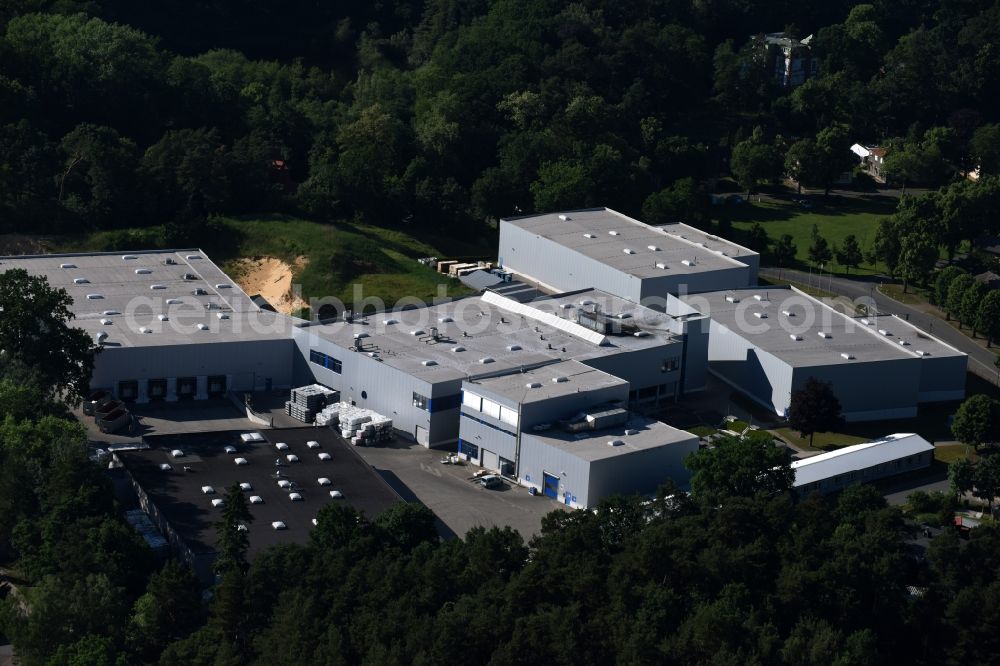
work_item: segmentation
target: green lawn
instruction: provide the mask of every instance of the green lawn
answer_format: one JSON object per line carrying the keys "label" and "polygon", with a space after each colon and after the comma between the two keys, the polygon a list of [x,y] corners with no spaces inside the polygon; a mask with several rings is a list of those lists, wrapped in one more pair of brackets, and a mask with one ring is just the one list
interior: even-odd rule
{"label": "green lawn", "polygon": [[955,445],[939,446],[935,447],[934,456],[935,460],[948,464],[960,460],[967,459],[974,462],[978,457],[974,449],[960,444]]}
{"label": "green lawn", "polygon": [[[791,202],[772,202],[750,203],[730,209],[734,229],[746,231],[756,222],[760,222],[773,242],[785,234],[791,235],[797,248],[797,260],[803,265],[808,265],[808,249],[811,243],[811,230],[814,224],[832,246],[841,246],[847,235],[854,234],[863,249],[869,247],[880,219],[895,212],[896,200],[887,197],[873,196],[864,196],[853,198],[833,196],[826,202],[822,196],[810,197],[814,208],[807,210]],[[881,268],[863,264],[859,269],[850,271],[865,274],[877,272]],[[838,272],[846,272],[845,268],[837,267]]]}
{"label": "green lawn", "polygon": [[[457,281],[441,275],[416,261],[420,257],[495,259],[496,247],[495,232],[483,233],[479,238],[427,234],[417,230],[389,229],[367,225],[323,224],[284,215],[271,215],[242,218],[221,218],[222,229],[207,235],[202,246],[224,270],[234,270],[233,261],[247,257],[272,256],[294,265],[300,256],[306,259],[294,275],[294,283],[301,285],[303,299],[333,297],[349,305],[355,302],[355,285],[361,286],[361,298],[378,298],[391,308],[400,298],[410,297],[425,301],[440,296],[439,286],[444,286],[447,297],[459,297],[473,292]],[[164,247],[162,227],[151,227],[98,232],[82,237],[60,239],[61,251],[134,250]]]}

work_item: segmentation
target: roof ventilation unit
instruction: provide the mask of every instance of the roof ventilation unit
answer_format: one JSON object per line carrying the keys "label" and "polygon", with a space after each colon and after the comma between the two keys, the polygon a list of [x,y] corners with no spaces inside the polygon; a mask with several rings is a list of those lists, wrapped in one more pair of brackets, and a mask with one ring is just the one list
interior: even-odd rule
{"label": "roof ventilation unit", "polygon": [[289,448],[287,444],[283,442],[277,442],[275,445],[276,450],[288,450],[288,447]]}
{"label": "roof ventilation unit", "polygon": [[197,326],[198,330],[200,330],[204,331],[209,329],[208,325],[203,323],[198,323]]}
{"label": "roof ventilation unit", "polygon": [[451,347],[451,351],[455,353],[463,352],[467,349],[466,348],[460,345],[452,348]]}
{"label": "roof ventilation unit", "polygon": [[370,335],[366,332],[358,332],[353,335],[354,339],[362,339],[370,337]]}
{"label": "roof ventilation unit", "polygon": [[614,236],[618,236],[619,234],[619,232],[615,230],[612,230],[608,231],[608,234]]}
{"label": "roof ventilation unit", "polygon": [[136,255],[123,255],[122,258],[125,261],[133,260],[137,260],[139,257]]}
{"label": "roof ventilation unit", "polygon": [[740,300],[738,296],[733,295],[729,295],[725,297],[725,300],[730,303],[736,303],[740,302]]}
{"label": "roof ventilation unit", "polygon": [[206,485],[201,487],[201,491],[202,493],[207,495],[214,494],[215,492],[214,488],[210,485]]}
{"label": "roof ventilation unit", "polygon": [[289,494],[288,498],[292,501],[302,501],[303,499],[302,495],[299,493],[294,492]]}
{"label": "roof ventilation unit", "polygon": [[760,319],[765,319],[767,318],[767,314],[763,312],[756,312],[752,314],[757,318]]}
{"label": "roof ventilation unit", "polygon": [[565,376],[557,376],[552,378],[552,382],[555,383],[564,383],[569,381],[567,377]]}
{"label": "roof ventilation unit", "polygon": [[391,318],[387,318],[382,321],[383,325],[394,325],[398,323],[398,320]]}
{"label": "roof ventilation unit", "polygon": [[650,335],[651,334],[647,331],[643,330],[639,330],[634,333],[634,337],[640,338],[649,337]]}
{"label": "roof ventilation unit", "polygon": [[658,262],[654,265],[657,269],[666,270],[668,267],[666,263],[662,262]]}
{"label": "roof ventilation unit", "polygon": [[454,322],[454,319],[450,316],[443,316],[438,319],[439,323],[447,323]]}
{"label": "roof ventilation unit", "polygon": [[635,429],[627,429],[623,432],[626,436],[630,436],[638,434],[639,431]]}
{"label": "roof ventilation unit", "polygon": [[322,452],[318,454],[318,459],[322,461],[327,461],[331,460],[331,456],[330,454],[325,452]]}
{"label": "roof ventilation unit", "polygon": [[139,333],[144,334],[151,334],[152,332],[150,328],[146,327],[140,327],[138,330]]}
{"label": "roof ventilation unit", "polygon": [[520,345],[515,344],[507,346],[507,351],[511,351],[512,352],[521,350],[522,348]]}
{"label": "roof ventilation unit", "polygon": [[61,263],[60,266],[61,269],[73,269],[77,268],[77,265],[72,263]]}
{"label": "roof ventilation unit", "polygon": [[200,260],[202,257],[200,255],[194,254],[188,254],[187,256],[186,254],[186,259],[191,260]]}
{"label": "roof ventilation unit", "polygon": [[620,439],[614,439],[608,441],[608,446],[615,447],[621,446],[624,445],[624,441]]}
{"label": "roof ventilation unit", "polygon": [[162,284],[154,284],[150,285],[150,290],[161,290],[166,289],[166,286]]}
{"label": "roof ventilation unit", "polygon": [[224,500],[220,498],[216,498],[211,500],[211,505],[216,508],[222,507],[224,504]]}
{"label": "roof ventilation unit", "polygon": [[535,389],[539,388],[543,385],[542,384],[538,382],[530,382],[525,385],[526,388],[531,389]]}
{"label": "roof ventilation unit", "polygon": [[331,498],[338,499],[343,498],[343,495],[341,491],[337,490],[330,490],[329,494]]}
{"label": "roof ventilation unit", "polygon": [[861,318],[860,321],[862,324],[867,325],[871,325],[871,321],[867,318]]}
{"label": "roof ventilation unit", "polygon": [[120,311],[116,310],[104,310],[102,314],[106,316],[121,315]]}
{"label": "roof ventilation unit", "polygon": [[111,319],[103,318],[99,322],[103,325],[110,325],[113,323]]}
{"label": "roof ventilation unit", "polygon": [[919,356],[923,357],[931,355],[927,352],[922,350],[916,350],[915,353]]}
{"label": "roof ventilation unit", "polygon": [[321,486],[327,486],[332,485],[332,481],[329,478],[325,477],[320,477],[317,479],[317,483]]}
{"label": "roof ventilation unit", "polygon": [[630,255],[631,255],[635,254],[635,250],[628,248],[623,248],[623,253]]}
{"label": "roof ventilation unit", "polygon": [[315,449],[320,448],[320,445],[318,441],[314,440],[309,440],[306,444],[308,449]]}
{"label": "roof ventilation unit", "polygon": [[852,354],[845,352],[846,353],[841,353],[840,356],[846,360],[854,360],[855,356]]}
{"label": "roof ventilation unit", "polygon": [[108,337],[108,333],[104,331],[98,331],[94,337],[96,342],[99,344],[103,343]]}
{"label": "roof ventilation unit", "polygon": [[218,319],[223,320],[229,319],[229,315],[227,313],[219,312],[217,315]]}
{"label": "roof ventilation unit", "polygon": [[180,458],[185,456],[183,455],[185,455],[183,451],[179,449],[175,449],[171,451],[171,456],[175,458]]}
{"label": "roof ventilation unit", "polygon": [[795,334],[790,334],[790,339],[794,341],[801,341],[803,336]]}
{"label": "roof ventilation unit", "polygon": [[425,334],[425,331],[422,329],[414,329],[410,331],[410,335],[416,337],[416,336],[420,336]]}
{"label": "roof ventilation unit", "polygon": [[899,339],[898,342],[901,346],[909,346],[910,344],[908,341],[903,339]]}
{"label": "roof ventilation unit", "polygon": [[221,284],[217,284],[214,286],[218,289],[231,289],[232,285],[224,283],[219,283]]}
{"label": "roof ventilation unit", "polygon": [[787,317],[792,317],[796,316],[795,313],[789,310],[781,310],[782,314]]}
{"label": "roof ventilation unit", "polygon": [[681,261],[682,264],[686,266],[694,266],[695,262],[692,260],[685,259]]}
{"label": "roof ventilation unit", "polygon": [[571,219],[568,215],[564,214],[561,214],[557,216],[560,221],[567,221]]}
{"label": "roof ventilation unit", "polygon": [[421,360],[421,365],[426,366],[424,367],[436,366],[437,362],[433,360],[423,360],[422,362]]}
{"label": "roof ventilation unit", "polygon": [[480,358],[478,362],[481,364],[487,364],[495,362],[495,361],[496,360],[491,357],[487,356],[487,357]]}
{"label": "roof ventilation unit", "polygon": [[596,235],[591,233],[585,233],[583,234],[585,238],[592,239],[596,238]]}
{"label": "roof ventilation unit", "polygon": [[89,284],[89,279],[80,277],[81,278],[74,278],[73,282],[75,283],[73,284]]}
{"label": "roof ventilation unit", "polygon": [[561,303],[560,306],[561,309],[570,309],[574,307],[572,303]]}
{"label": "roof ventilation unit", "polygon": [[824,331],[820,331],[817,333],[819,337],[826,339],[828,339],[831,337],[830,334]]}
{"label": "roof ventilation unit", "polygon": [[104,298],[102,294],[94,293],[90,294],[87,294],[86,298],[89,300],[100,300]]}
{"label": "roof ventilation unit", "polygon": [[252,504],[261,504],[263,503],[263,499],[261,496],[257,495],[253,495],[249,497],[249,502]]}
{"label": "roof ventilation unit", "polygon": [[884,329],[879,329],[878,332],[882,335],[887,337],[892,335],[891,334],[888,330]]}
{"label": "roof ventilation unit", "polygon": [[273,521],[271,524],[272,528],[277,531],[285,530],[287,525],[282,521]]}
{"label": "roof ventilation unit", "polygon": [[754,294],[753,298],[758,301],[766,300],[763,298],[765,297],[760,294]]}
{"label": "roof ventilation unit", "polygon": [[647,248],[651,251],[655,251],[653,252],[660,251],[660,249],[658,246],[654,245],[648,245]]}
{"label": "roof ventilation unit", "polygon": [[146,268],[138,268],[134,270],[135,274],[140,275],[151,274],[152,272],[150,269]]}
{"label": "roof ventilation unit", "polygon": [[595,303],[593,300],[589,299],[583,299],[579,301],[579,305],[583,306],[594,305]]}
{"label": "roof ventilation unit", "polygon": [[166,321],[168,320],[168,316],[163,314],[159,314],[156,318],[160,321]]}
{"label": "roof ventilation unit", "polygon": [[239,485],[241,490],[244,491],[248,491],[252,490],[252,485],[248,482],[241,482]]}
{"label": "roof ventilation unit", "polygon": [[239,466],[247,465],[249,461],[245,458],[243,457],[239,457],[234,459],[235,464]]}
{"label": "roof ventilation unit", "polygon": [[168,298],[170,299],[166,299],[165,304],[170,305],[178,305],[182,303],[182,300],[177,298]]}
{"label": "roof ventilation unit", "polygon": [[170,464],[166,463],[161,463],[158,468],[162,471],[168,471],[172,470],[172,466]]}

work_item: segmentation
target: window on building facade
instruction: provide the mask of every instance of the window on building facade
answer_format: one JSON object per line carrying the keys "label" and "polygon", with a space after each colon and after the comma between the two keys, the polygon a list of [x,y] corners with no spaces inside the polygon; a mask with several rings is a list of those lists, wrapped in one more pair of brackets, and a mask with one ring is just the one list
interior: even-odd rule
{"label": "window on building facade", "polygon": [[310,350],[309,361],[328,369],[338,374],[342,374],[342,365],[341,361],[316,350]]}
{"label": "window on building facade", "polygon": [[665,360],[661,368],[663,372],[670,372],[679,370],[680,366],[680,358],[672,358]]}
{"label": "window on building facade", "polygon": [[427,410],[428,406],[428,399],[424,396],[413,391],[412,398],[412,405],[418,409]]}

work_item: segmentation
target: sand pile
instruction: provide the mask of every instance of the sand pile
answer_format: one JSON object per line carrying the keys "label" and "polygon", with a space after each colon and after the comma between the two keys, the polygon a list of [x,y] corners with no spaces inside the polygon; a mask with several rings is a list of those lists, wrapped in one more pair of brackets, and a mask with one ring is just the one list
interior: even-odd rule
{"label": "sand pile", "polygon": [[259,294],[278,311],[287,314],[308,306],[306,302],[292,291],[294,270],[304,266],[308,262],[304,256],[296,258],[294,267],[277,258],[265,256],[242,259],[236,262],[237,267],[234,273],[242,289],[250,296]]}

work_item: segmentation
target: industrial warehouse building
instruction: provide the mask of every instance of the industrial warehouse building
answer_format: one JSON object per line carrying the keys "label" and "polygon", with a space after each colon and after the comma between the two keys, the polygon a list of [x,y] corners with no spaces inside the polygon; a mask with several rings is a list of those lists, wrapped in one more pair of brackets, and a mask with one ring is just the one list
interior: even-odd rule
{"label": "industrial warehouse building", "polygon": [[300,324],[292,333],[315,381],[340,391],[342,398],[391,417],[395,428],[423,445],[438,446],[457,442],[462,388],[465,381],[512,374],[571,359],[624,380],[631,387],[622,398],[634,406],[653,406],[673,401],[681,394],[704,389],[707,376],[708,319],[699,313],[678,315],[655,311],[593,289],[539,298],[527,304],[488,290],[484,295],[426,307],[358,317],[329,324]]}
{"label": "industrial warehouse building", "polygon": [[934,446],[917,434],[894,434],[875,441],[846,447],[793,462],[790,466],[795,473],[794,487],[803,493],[818,492],[827,494],[840,491],[853,484],[868,482],[929,467],[933,460]]}
{"label": "industrial warehouse building", "polygon": [[705,293],[680,297],[688,307],[711,317],[708,355],[710,372],[782,417],[786,416],[793,391],[803,386],[810,376],[831,383],[848,422],[915,417],[919,404],[964,399],[967,356],[897,317],[857,318],[848,316],[796,289],[768,287]]}
{"label": "industrial warehouse building", "polygon": [[653,227],[605,207],[502,219],[499,226],[499,265],[551,291],[566,291],[589,286],[634,302],[661,307],[666,295],[745,287],[757,284],[759,254],[736,244],[681,223]]}
{"label": "industrial warehouse building", "polygon": [[708,319],[699,314],[654,311],[592,288],[548,297],[527,289],[536,299],[524,304],[525,290],[509,295],[493,291],[447,303],[318,324],[262,310],[198,249],[124,254],[106,253],[2,258],[3,268],[24,268],[67,290],[73,299],[74,325],[86,330],[103,348],[95,361],[92,388],[110,390],[118,399],[133,401],[203,399],[236,391],[270,390],[318,382],[339,391],[342,399],[390,417],[398,431],[424,445],[442,446],[458,441],[461,382],[471,378],[507,374],[572,358],[628,381],[632,406],[655,406],[704,388],[707,376]]}
{"label": "industrial warehouse building", "polygon": [[458,454],[464,459],[511,478],[547,496],[574,507],[590,507],[612,494],[652,493],[668,479],[684,487],[690,476],[683,464],[684,458],[697,449],[697,436],[630,413],[626,408],[631,390],[628,382],[577,361],[564,361],[515,374],[466,380],[463,384]]}
{"label": "industrial warehouse building", "polygon": [[23,268],[31,274],[45,276],[51,285],[65,289],[72,298],[73,325],[86,331],[104,348],[95,360],[92,387],[112,390],[119,399],[133,401],[199,399],[226,394],[229,390],[250,391],[292,386],[295,348],[289,341],[288,318],[262,310],[200,250],[155,252],[45,255],[0,258],[3,270]]}

